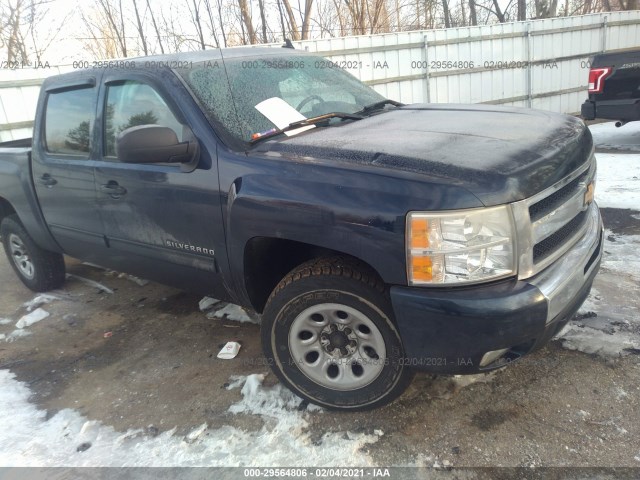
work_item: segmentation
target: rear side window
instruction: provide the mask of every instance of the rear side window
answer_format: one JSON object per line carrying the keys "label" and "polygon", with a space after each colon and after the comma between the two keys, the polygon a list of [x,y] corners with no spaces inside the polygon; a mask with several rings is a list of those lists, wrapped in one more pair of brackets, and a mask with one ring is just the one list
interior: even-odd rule
{"label": "rear side window", "polygon": [[45,118],[45,147],[47,152],[57,154],[77,155],[83,158],[88,158],[91,146],[91,136],[94,114],[94,88],[83,88],[52,93],[48,95]]}
{"label": "rear side window", "polygon": [[182,126],[160,95],[149,85],[135,81],[127,81],[108,85],[105,113],[105,126],[104,139],[105,147],[104,156],[116,156],[116,140],[118,135],[129,128],[142,125],[157,125],[173,129],[179,139],[182,139]]}

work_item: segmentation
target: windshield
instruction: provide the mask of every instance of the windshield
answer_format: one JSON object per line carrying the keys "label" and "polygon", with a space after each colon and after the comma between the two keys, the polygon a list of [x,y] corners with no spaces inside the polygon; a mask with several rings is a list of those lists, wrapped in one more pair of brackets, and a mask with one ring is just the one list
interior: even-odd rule
{"label": "windshield", "polygon": [[193,67],[177,70],[199,100],[207,116],[227,142],[244,149],[255,136],[298,120],[334,112],[353,113],[361,110],[366,106],[385,99],[381,95],[323,57],[284,54],[258,58],[253,57],[225,58],[224,63],[220,60],[194,63]]}

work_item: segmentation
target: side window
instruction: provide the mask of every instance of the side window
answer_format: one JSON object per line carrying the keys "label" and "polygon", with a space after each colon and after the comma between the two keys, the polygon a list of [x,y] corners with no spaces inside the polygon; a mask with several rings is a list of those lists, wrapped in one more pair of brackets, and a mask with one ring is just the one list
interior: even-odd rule
{"label": "side window", "polygon": [[91,146],[91,136],[94,114],[94,88],[84,88],[52,93],[48,94],[45,115],[45,148],[47,152],[55,154],[64,154],[77,155],[83,158],[88,158]]}
{"label": "side window", "polygon": [[151,86],[135,81],[127,81],[109,85],[107,90],[105,114],[105,136],[104,141],[105,147],[104,156],[116,156],[116,138],[123,131],[134,126],[145,125],[157,125],[172,128],[180,140],[182,136],[182,126],[158,93]]}

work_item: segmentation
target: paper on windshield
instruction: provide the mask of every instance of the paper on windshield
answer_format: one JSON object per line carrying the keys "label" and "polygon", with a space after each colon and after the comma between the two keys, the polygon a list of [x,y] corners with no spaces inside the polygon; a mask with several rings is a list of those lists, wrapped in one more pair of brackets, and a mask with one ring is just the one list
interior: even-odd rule
{"label": "paper on windshield", "polygon": [[[254,107],[279,129],[285,128],[290,124],[294,122],[307,119],[306,117],[296,110],[280,97],[272,97],[257,104]],[[315,126],[311,125],[285,132],[285,135],[290,136],[297,134],[310,129],[315,128]]]}

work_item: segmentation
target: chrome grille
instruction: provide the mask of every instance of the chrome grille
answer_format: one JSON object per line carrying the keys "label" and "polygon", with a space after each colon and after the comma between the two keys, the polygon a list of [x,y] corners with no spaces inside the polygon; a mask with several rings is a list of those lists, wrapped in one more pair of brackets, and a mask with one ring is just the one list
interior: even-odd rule
{"label": "chrome grille", "polygon": [[534,264],[539,262],[558,249],[577,231],[585,224],[587,217],[587,210],[581,212],[577,215],[564,226],[551,235],[535,245],[533,249],[533,260]]}
{"label": "chrome grille", "polygon": [[596,164],[593,152],[588,162],[568,176],[548,189],[530,198],[512,204],[518,233],[519,271],[519,279],[528,278],[538,273],[563,255],[583,236],[587,223],[589,208],[596,208],[594,204],[585,206],[585,196],[588,185],[595,179]]}
{"label": "chrome grille", "polygon": [[547,197],[533,204],[529,208],[529,213],[532,222],[535,222],[555,209],[571,197],[579,187],[581,182],[584,182],[586,177],[588,176],[589,171],[587,170],[566,185]]}

